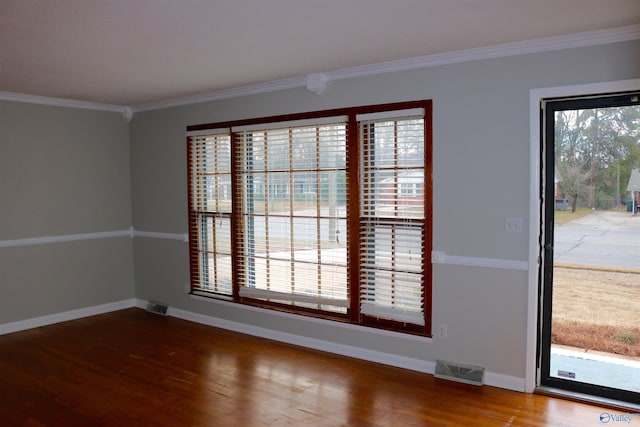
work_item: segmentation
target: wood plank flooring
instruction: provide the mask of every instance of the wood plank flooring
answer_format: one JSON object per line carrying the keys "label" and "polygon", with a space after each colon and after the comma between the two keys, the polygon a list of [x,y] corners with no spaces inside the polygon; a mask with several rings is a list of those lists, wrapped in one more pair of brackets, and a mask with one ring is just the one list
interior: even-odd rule
{"label": "wood plank flooring", "polygon": [[486,386],[478,387],[433,378],[429,375],[305,349],[148,313],[137,308],[0,336],[0,426],[352,426],[602,426],[599,417],[604,412],[619,412],[550,397],[512,392]]}

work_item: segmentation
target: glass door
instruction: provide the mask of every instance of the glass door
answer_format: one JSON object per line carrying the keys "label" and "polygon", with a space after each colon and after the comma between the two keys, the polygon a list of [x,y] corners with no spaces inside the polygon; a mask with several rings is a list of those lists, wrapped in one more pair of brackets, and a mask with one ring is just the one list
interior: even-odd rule
{"label": "glass door", "polygon": [[640,165],[640,105],[638,92],[606,96],[544,100],[543,105],[543,189],[542,200],[543,234],[541,288],[542,305],[541,330],[541,385],[640,404],[640,216],[636,212],[638,194],[635,181]]}

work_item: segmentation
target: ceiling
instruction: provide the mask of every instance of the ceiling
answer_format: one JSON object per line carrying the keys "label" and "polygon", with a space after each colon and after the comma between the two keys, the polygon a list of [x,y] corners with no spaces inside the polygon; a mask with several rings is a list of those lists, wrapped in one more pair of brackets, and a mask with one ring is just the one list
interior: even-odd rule
{"label": "ceiling", "polygon": [[0,91],[118,105],[138,106],[316,73],[323,73],[365,65],[548,37],[640,24],[640,0],[67,0],[0,0]]}

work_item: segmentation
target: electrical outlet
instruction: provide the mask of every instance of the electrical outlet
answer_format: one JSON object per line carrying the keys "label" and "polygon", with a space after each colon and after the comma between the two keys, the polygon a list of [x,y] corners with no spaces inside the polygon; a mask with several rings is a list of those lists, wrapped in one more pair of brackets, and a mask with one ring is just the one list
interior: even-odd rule
{"label": "electrical outlet", "polygon": [[444,324],[438,324],[438,329],[437,333],[438,337],[446,340],[447,338],[447,324],[442,323]]}
{"label": "electrical outlet", "polygon": [[506,217],[505,220],[505,231],[508,232],[515,232],[520,233],[523,231],[522,224],[523,220],[522,217]]}

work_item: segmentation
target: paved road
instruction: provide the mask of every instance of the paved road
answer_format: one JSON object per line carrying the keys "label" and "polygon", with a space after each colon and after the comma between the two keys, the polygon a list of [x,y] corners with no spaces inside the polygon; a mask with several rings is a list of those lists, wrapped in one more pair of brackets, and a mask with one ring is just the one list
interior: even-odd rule
{"label": "paved road", "polygon": [[554,232],[554,261],[558,263],[564,263],[599,266],[628,268],[640,270],[640,215],[632,216],[630,212],[616,211],[596,211],[592,214],[578,219],[563,225],[556,226]]}

